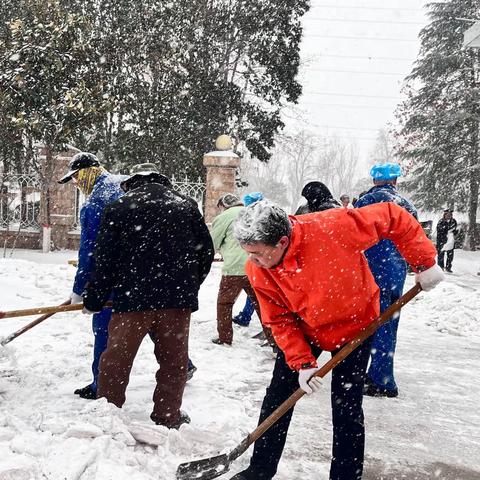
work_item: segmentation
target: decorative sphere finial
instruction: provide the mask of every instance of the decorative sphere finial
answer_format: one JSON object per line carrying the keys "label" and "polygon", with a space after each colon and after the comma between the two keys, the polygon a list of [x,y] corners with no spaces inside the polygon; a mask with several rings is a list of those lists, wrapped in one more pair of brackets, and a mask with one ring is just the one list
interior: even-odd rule
{"label": "decorative sphere finial", "polygon": [[216,149],[222,151],[231,150],[232,148],[232,142],[231,138],[227,135],[226,134],[222,134],[217,138],[215,143]]}

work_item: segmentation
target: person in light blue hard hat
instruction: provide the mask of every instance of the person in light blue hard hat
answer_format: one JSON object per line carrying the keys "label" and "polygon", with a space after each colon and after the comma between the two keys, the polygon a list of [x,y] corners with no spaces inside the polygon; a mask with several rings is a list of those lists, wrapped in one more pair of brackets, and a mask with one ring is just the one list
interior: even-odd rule
{"label": "person in light blue hard hat", "polygon": [[[392,185],[396,185],[397,180],[402,174],[401,166],[397,163],[385,163],[383,164],[377,164],[372,167],[370,171],[370,175],[373,180],[375,185],[378,185],[374,182],[391,182]],[[369,191],[368,194],[374,188]]]}
{"label": "person in light blue hard hat", "polygon": [[[394,357],[399,319],[399,314],[377,330],[372,339],[370,364],[367,374],[364,393],[370,396],[396,397],[399,393],[394,377]],[[407,266],[405,261],[391,241],[383,240],[365,252],[372,273],[381,293],[381,312],[384,311],[402,295],[407,271]],[[355,208],[359,208],[376,203],[387,202],[392,202],[402,207],[417,218],[417,212],[412,203],[398,193],[396,188],[397,180],[402,174],[400,165],[396,163],[375,164],[369,171],[375,185],[355,203]]]}

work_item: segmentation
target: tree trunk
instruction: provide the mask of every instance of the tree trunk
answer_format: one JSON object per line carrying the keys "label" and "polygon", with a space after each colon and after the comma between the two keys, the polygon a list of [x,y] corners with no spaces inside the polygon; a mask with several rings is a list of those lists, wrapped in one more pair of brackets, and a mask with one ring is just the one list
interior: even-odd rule
{"label": "tree trunk", "polygon": [[478,143],[479,137],[479,126],[478,122],[475,122],[475,130],[472,137],[473,143],[472,152],[470,158],[469,198],[468,215],[469,222],[467,235],[466,248],[472,251],[476,250],[476,219],[477,215],[479,191],[480,177],[480,161],[478,157],[479,149]]}
{"label": "tree trunk", "polygon": [[51,145],[45,145],[45,158],[41,165],[41,206],[40,210],[41,212],[41,223],[43,231],[42,248],[44,252],[50,251],[51,212],[50,183],[52,180],[54,165],[54,160],[53,149]]}
{"label": "tree trunk", "polygon": [[[471,149],[469,157],[469,192],[468,215],[468,229],[466,237],[466,241],[464,247],[472,251],[476,250],[476,219],[478,206],[478,202],[480,178],[480,161],[478,157],[479,153],[479,133],[480,124],[478,120],[480,112],[478,106],[478,102],[472,102],[472,109],[471,144]],[[478,53],[470,48],[471,71],[470,78],[470,88],[475,92],[478,86],[477,81],[476,74],[478,66]]]}
{"label": "tree trunk", "polygon": [[471,174],[470,180],[469,191],[470,189],[469,202],[468,217],[469,223],[467,237],[467,245],[468,249],[473,251],[476,250],[477,230],[476,222],[478,205],[479,187],[479,171],[480,165],[477,164]]}
{"label": "tree trunk", "polygon": [[27,227],[29,222],[28,215],[28,205],[26,189],[24,184],[21,180],[19,183],[20,191],[20,215],[19,222],[21,226],[23,226]]}

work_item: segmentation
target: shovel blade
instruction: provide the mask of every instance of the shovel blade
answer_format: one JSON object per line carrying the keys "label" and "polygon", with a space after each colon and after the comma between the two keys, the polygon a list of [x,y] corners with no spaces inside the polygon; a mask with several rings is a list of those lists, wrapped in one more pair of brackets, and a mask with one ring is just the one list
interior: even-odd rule
{"label": "shovel blade", "polygon": [[176,480],[210,480],[218,477],[224,474],[229,470],[230,464],[229,456],[225,454],[205,459],[180,464],[176,473]]}

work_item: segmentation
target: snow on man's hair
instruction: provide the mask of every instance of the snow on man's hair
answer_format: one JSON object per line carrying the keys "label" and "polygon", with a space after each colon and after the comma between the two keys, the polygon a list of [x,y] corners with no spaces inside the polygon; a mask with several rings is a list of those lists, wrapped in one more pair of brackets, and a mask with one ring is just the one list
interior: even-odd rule
{"label": "snow on man's hair", "polygon": [[278,206],[267,200],[263,200],[250,205],[240,212],[233,226],[233,232],[236,239],[240,244],[249,245],[259,243],[273,246],[277,244],[281,237],[286,236],[290,236],[292,227],[289,219],[287,213]]}

